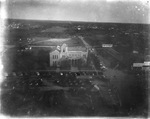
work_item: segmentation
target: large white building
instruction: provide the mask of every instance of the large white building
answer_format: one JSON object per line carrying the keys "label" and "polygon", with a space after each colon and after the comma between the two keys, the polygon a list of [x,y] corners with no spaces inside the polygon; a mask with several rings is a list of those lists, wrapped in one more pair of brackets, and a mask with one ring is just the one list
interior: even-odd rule
{"label": "large white building", "polygon": [[67,59],[68,60],[70,61],[71,65],[73,65],[77,64],[79,59],[83,59],[83,62],[84,60],[86,64],[87,60],[88,54],[88,49],[82,46],[70,47],[65,44],[62,44],[62,46],[58,46],[49,53],[50,57],[50,66],[60,66],[62,61]]}

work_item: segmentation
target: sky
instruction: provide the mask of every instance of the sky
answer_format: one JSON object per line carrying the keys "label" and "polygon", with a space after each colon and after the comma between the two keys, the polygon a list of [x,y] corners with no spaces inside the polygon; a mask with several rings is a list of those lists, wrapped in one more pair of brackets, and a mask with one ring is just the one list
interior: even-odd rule
{"label": "sky", "polygon": [[149,10],[150,0],[3,0],[3,3],[5,3],[5,9],[4,7],[6,18],[21,19],[43,20],[56,20],[71,21],[75,21],[96,22],[100,22],[131,23],[141,23],[148,24],[150,23]]}

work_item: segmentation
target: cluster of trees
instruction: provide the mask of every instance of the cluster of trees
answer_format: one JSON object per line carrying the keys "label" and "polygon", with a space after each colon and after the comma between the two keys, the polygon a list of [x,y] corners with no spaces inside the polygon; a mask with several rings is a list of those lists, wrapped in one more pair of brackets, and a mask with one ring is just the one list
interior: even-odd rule
{"label": "cluster of trees", "polygon": [[[18,52],[18,49],[14,50],[10,51],[12,50],[10,50],[6,53],[4,59],[3,57],[4,62],[3,60],[5,66],[4,66],[6,71],[25,71],[38,70],[47,69],[49,66],[49,51],[39,50],[37,54],[35,55],[33,51],[22,51]],[[8,59],[6,60],[10,59],[12,59],[8,61],[7,62],[4,60]]]}

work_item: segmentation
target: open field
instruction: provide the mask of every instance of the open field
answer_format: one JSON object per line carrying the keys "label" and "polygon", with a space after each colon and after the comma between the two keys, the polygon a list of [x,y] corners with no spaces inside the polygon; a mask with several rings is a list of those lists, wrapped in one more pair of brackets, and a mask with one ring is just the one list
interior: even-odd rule
{"label": "open field", "polygon": [[59,38],[55,37],[57,38],[53,38],[39,37],[34,37],[31,43],[31,45],[36,45],[39,46],[37,45],[44,46],[55,46],[64,44],[64,43],[71,47],[76,46],[84,46],[84,45],[81,40],[77,37],[75,36],[76,37],[71,37],[71,36],[67,38]]}

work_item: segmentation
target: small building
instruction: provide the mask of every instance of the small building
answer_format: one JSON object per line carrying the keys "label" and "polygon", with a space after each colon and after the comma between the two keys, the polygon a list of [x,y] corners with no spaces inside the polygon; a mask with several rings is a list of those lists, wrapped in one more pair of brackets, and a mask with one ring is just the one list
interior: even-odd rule
{"label": "small building", "polygon": [[82,59],[86,64],[88,55],[88,49],[82,46],[70,47],[66,45],[68,44],[63,44],[60,46],[58,46],[53,49],[49,54],[50,58],[50,66],[60,66],[62,61],[66,60],[70,60],[68,61],[72,64],[70,65],[74,65],[77,64],[79,59]]}

